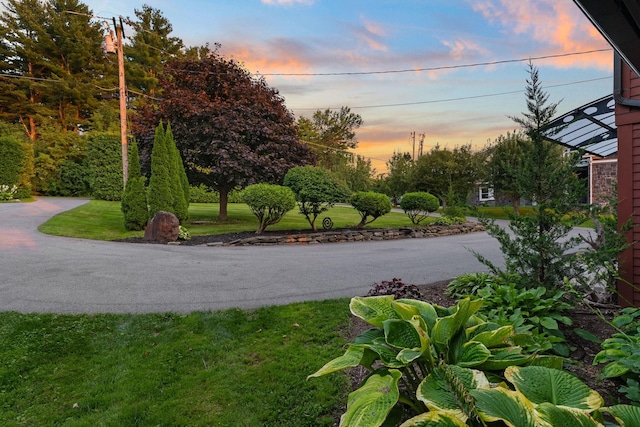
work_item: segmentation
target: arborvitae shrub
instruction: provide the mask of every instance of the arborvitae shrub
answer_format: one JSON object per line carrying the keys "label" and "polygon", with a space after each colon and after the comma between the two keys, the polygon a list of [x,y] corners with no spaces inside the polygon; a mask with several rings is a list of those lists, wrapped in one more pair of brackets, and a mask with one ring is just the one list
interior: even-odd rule
{"label": "arborvitae shrub", "polygon": [[122,199],[121,209],[124,216],[124,225],[127,230],[143,230],[149,219],[149,214],[145,186],[145,177],[141,176],[139,158],[136,141],[133,141],[129,147],[129,175]]}
{"label": "arborvitae shrub", "polygon": [[87,152],[92,178],[92,194],[94,198],[103,200],[116,201],[121,199],[123,187],[122,164],[122,150],[121,139],[117,134],[92,134],[87,141]]}

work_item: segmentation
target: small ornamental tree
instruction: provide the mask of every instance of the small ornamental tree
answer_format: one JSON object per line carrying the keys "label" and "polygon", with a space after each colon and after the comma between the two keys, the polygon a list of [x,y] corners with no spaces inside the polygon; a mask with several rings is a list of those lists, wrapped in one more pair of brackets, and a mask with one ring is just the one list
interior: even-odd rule
{"label": "small ornamental tree", "polygon": [[148,221],[149,217],[145,187],[144,183],[145,179],[141,174],[137,144],[134,139],[129,145],[129,174],[125,189],[122,198],[121,207],[124,217],[124,225],[127,230],[143,230]]}
{"label": "small ornamental tree", "polygon": [[[361,228],[372,222],[379,217],[384,215],[390,212],[392,207],[391,202],[387,195],[373,192],[357,192],[352,195],[350,203],[359,213],[361,217],[361,221],[356,227]],[[367,220],[368,216],[373,218],[371,220]]]}
{"label": "small ornamental tree", "polygon": [[338,181],[336,177],[327,169],[319,167],[305,166],[291,168],[284,177],[284,185],[288,187],[295,193],[299,208],[300,214],[304,215],[311,226],[312,230],[316,230],[315,222],[318,216],[327,211],[337,202],[343,201],[348,198],[348,189]]}
{"label": "small ornamental tree", "polygon": [[400,207],[404,210],[405,214],[409,217],[413,224],[418,225],[429,216],[429,214],[436,211],[439,207],[439,202],[438,198],[431,194],[426,192],[413,192],[404,194],[400,203]]}
{"label": "small ornamental tree", "polygon": [[151,157],[151,175],[148,190],[148,196],[149,212],[151,219],[159,211],[166,211],[174,213],[173,196],[171,192],[171,182],[170,169],[168,165],[169,161],[169,157],[167,147],[165,143],[165,133],[162,124],[159,124],[156,129]]}
{"label": "small ornamental tree", "polygon": [[286,213],[294,208],[296,204],[295,193],[288,187],[270,184],[255,184],[247,187],[242,191],[241,196],[242,201],[248,205],[254,215],[258,218],[259,224],[256,234],[263,233],[267,226],[278,223]]}

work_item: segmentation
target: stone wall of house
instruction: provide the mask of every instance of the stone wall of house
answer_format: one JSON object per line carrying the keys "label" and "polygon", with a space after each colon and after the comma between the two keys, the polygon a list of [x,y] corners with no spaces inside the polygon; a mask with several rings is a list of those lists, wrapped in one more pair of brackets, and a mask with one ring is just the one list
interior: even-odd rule
{"label": "stone wall of house", "polygon": [[342,230],[315,232],[276,236],[270,235],[260,236],[260,235],[227,243],[228,246],[260,245],[297,244],[309,244],[332,243],[366,241],[377,241],[410,238],[422,238],[435,237],[476,232],[485,230],[483,226],[477,223],[468,222],[463,224],[449,225],[431,225],[424,227],[406,227],[368,230]]}
{"label": "stone wall of house", "polygon": [[618,168],[617,160],[606,160],[602,161],[594,160],[591,164],[591,192],[592,198],[591,203],[599,205],[606,205],[610,203],[610,199],[615,197],[617,193],[617,166]]}

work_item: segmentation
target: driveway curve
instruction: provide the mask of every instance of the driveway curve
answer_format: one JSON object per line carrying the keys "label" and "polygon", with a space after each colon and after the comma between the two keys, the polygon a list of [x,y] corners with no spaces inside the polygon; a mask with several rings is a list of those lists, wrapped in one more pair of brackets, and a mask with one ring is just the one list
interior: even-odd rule
{"label": "driveway curve", "polygon": [[334,244],[245,247],[210,247],[132,244],[48,236],[37,231],[38,226],[54,215],[85,203],[86,199],[40,198],[34,203],[0,203],[0,310],[25,312],[102,313],[186,312],[237,307],[246,308],[366,294],[373,283],[400,277],[405,283],[424,284],[452,278],[462,273],[485,270],[468,249],[478,251],[500,266],[502,258],[497,242],[485,232],[436,238]]}

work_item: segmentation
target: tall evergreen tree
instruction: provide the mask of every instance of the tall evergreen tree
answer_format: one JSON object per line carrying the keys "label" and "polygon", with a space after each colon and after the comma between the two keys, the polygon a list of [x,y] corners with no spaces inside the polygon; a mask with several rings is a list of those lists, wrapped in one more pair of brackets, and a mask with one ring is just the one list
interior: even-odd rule
{"label": "tall evergreen tree", "polygon": [[163,211],[174,212],[174,207],[173,198],[171,188],[171,179],[169,163],[169,155],[165,141],[165,131],[161,122],[156,128],[151,156],[151,175],[148,190],[149,217],[153,217],[158,211]]}
{"label": "tall evergreen tree", "polygon": [[[574,256],[568,256],[567,252],[579,244],[580,238],[567,238],[568,233],[580,220],[579,216],[568,215],[579,208],[579,202],[584,193],[584,187],[580,185],[575,169],[579,155],[564,157],[562,148],[544,138],[545,127],[555,114],[558,103],[548,103],[548,94],[543,90],[536,67],[529,63],[529,76],[526,89],[527,111],[520,117],[513,117],[514,121],[520,125],[530,141],[523,145],[523,162],[517,173],[517,186],[520,194],[526,199],[536,203],[533,215],[511,215],[510,233],[490,220],[483,221],[490,234],[498,240],[504,255],[508,272],[520,274],[525,280],[524,285],[530,287],[544,286],[548,288],[561,287],[565,278],[570,278],[574,273]],[[496,271],[495,267],[481,257],[479,258]]]}
{"label": "tall evergreen tree", "polygon": [[124,225],[127,230],[143,230],[149,219],[149,214],[145,186],[145,177],[141,175],[141,171],[137,144],[134,139],[129,145],[129,177],[122,198],[121,207],[124,217]]}
{"label": "tall evergreen tree", "polygon": [[131,40],[131,44],[125,47],[125,54],[128,60],[127,75],[128,86],[151,96],[157,96],[158,76],[164,63],[169,60],[183,56],[184,45],[180,38],[171,36],[173,29],[171,24],[161,11],[145,4],[141,9],[134,9],[135,19],[127,18],[127,23],[134,28],[135,32]]}
{"label": "tall evergreen tree", "polygon": [[50,0],[43,2],[36,0],[7,0],[5,4],[6,10],[0,14],[0,65],[3,73],[15,78],[5,83],[0,98],[0,116],[5,119],[20,122],[29,138],[35,140],[39,132],[38,127],[45,123],[53,124],[60,130],[77,130],[77,124],[87,121],[96,103],[96,97],[100,91],[98,82],[109,86],[108,79],[114,80],[117,74],[108,70],[114,70],[113,65],[104,60],[101,44],[103,33],[100,23],[91,22],[91,12],[87,6],[75,0]]}

